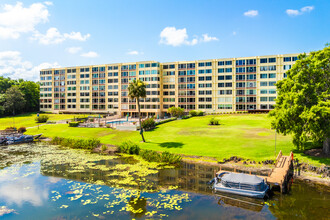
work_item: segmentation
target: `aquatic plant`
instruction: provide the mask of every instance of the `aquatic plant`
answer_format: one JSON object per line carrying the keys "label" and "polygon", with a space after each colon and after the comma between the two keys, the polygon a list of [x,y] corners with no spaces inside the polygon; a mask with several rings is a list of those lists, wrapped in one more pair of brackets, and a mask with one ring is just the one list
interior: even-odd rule
{"label": "aquatic plant", "polygon": [[94,138],[88,139],[76,139],[70,138],[54,137],[51,141],[50,143],[56,145],[60,145],[66,147],[74,148],[75,149],[79,149],[92,150],[100,145],[100,140]]}

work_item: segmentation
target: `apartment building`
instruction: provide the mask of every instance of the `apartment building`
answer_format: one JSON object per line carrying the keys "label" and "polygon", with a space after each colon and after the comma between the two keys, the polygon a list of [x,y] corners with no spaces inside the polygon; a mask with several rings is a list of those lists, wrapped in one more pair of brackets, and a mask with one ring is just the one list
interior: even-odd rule
{"label": "apartment building", "polygon": [[199,110],[210,113],[241,111],[267,111],[274,108],[276,95],[276,82],[286,77],[286,71],[290,69],[297,59],[298,54],[277,55],[206,60],[190,61],[184,61],[161,63],[154,61],[135,62],[49,69],[40,70],[40,110],[48,112],[79,113],[101,113],[137,116],[136,100],[130,100],[128,96],[128,87],[130,80],[139,79],[147,83],[147,97],[141,100],[141,111],[144,116],[166,116],[167,109],[173,106],[184,108],[188,112],[192,110]]}

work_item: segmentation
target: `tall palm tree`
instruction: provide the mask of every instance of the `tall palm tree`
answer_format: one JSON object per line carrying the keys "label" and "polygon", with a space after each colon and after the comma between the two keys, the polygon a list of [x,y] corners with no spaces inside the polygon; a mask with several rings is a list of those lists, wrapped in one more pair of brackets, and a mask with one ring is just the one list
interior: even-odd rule
{"label": "tall palm tree", "polygon": [[139,119],[140,129],[140,133],[142,137],[142,141],[145,142],[145,140],[143,134],[143,130],[141,122],[140,105],[140,98],[145,98],[146,96],[146,84],[142,81],[138,79],[136,81],[135,79],[131,82],[130,83],[128,87],[130,100],[131,99],[136,99],[138,108]]}

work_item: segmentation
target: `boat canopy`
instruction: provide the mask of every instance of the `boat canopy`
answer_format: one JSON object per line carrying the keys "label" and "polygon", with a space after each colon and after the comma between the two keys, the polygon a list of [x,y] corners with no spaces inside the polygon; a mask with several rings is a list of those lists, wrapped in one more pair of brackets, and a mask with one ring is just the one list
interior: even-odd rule
{"label": "boat canopy", "polygon": [[257,186],[264,183],[264,179],[255,175],[249,175],[241,173],[230,173],[226,175],[225,175],[220,179],[228,183],[236,183],[252,185]]}

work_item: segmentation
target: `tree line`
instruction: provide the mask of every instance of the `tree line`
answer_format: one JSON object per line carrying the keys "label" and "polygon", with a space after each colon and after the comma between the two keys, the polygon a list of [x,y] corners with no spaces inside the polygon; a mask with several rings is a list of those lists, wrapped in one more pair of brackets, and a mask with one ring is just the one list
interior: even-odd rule
{"label": "tree line", "polygon": [[30,112],[39,111],[39,99],[40,87],[39,82],[27,81],[22,79],[14,80],[8,77],[7,78],[0,76],[0,116],[13,115]]}

